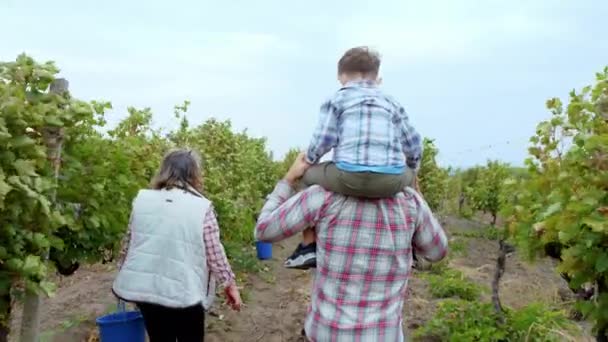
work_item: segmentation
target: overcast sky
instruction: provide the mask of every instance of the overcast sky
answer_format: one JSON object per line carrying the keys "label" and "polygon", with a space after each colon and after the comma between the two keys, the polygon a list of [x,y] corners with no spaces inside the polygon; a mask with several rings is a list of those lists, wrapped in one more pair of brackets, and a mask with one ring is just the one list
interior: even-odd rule
{"label": "overcast sky", "polygon": [[170,128],[177,126],[171,108],[187,99],[193,102],[188,116],[192,124],[198,124],[211,117],[231,120],[237,129],[248,128],[253,135],[267,137],[271,149],[280,156],[291,147],[306,148],[316,122],[320,103],[337,89],[336,61],[347,48],[357,45],[369,45],[378,49],[384,58],[381,70],[385,90],[401,101],[421,135],[436,139],[443,165],[467,166],[484,162],[489,158],[520,164],[526,156],[527,141],[538,122],[548,116],[543,104],[549,96],[565,97],[569,90],[592,83],[595,72],[608,65],[608,0],[458,1],[283,1],[175,1],[130,0],[78,1],[0,0],[0,61],[12,60],[23,51],[40,60],[55,60],[61,69],[61,75],[69,79],[72,93],[83,100],[102,99],[113,102],[114,110],[107,115],[112,125],[125,116],[127,106],[151,107],[155,114],[155,126]]}

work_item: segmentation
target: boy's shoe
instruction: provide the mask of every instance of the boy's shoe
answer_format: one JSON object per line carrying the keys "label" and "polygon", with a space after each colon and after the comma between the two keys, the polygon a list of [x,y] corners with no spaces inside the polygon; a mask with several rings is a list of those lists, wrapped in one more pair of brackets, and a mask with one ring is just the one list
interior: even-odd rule
{"label": "boy's shoe", "polygon": [[316,243],[312,243],[305,246],[300,243],[296,249],[290,257],[289,256],[283,265],[288,268],[303,269],[316,268]]}

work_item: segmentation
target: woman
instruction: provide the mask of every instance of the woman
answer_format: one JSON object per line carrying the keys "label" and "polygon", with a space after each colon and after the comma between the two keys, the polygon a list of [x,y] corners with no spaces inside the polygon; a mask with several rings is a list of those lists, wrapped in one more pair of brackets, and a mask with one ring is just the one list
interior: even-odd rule
{"label": "woman", "polygon": [[204,313],[212,304],[215,293],[215,280],[224,286],[228,304],[235,310],[240,310],[241,300],[232,271],[219,238],[219,229],[211,202],[202,195],[202,180],[199,158],[190,150],[175,150],[165,156],[158,174],[152,182],[151,189],[140,190],[134,201],[129,228],[120,261],[120,270],[113,286],[114,293],[122,300],[136,303],[143,316],[150,342],[179,341],[202,341],[204,337]]}

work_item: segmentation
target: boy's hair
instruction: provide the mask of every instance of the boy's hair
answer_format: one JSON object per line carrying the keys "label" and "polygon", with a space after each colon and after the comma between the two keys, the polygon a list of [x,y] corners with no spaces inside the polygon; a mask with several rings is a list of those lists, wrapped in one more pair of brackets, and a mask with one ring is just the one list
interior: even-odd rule
{"label": "boy's hair", "polygon": [[380,56],[378,52],[365,46],[361,46],[352,48],[346,51],[340,59],[338,63],[338,74],[360,73],[369,77],[377,77],[379,71],[381,60]]}

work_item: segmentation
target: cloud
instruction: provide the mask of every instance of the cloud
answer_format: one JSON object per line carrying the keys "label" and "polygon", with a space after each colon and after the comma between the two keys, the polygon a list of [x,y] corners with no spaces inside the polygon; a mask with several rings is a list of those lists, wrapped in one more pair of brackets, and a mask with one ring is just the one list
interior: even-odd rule
{"label": "cloud", "polygon": [[468,54],[473,42],[471,32],[467,31],[464,27],[453,29],[447,26],[423,24],[418,26],[408,24],[384,21],[372,24],[366,28],[348,30],[348,31],[341,43],[342,50],[357,45],[369,45],[379,50],[383,56],[390,56],[390,59],[397,59],[403,62],[420,61],[435,56],[439,58],[464,56]]}
{"label": "cloud", "polygon": [[171,32],[160,35],[150,34],[143,36],[132,33],[128,36],[111,38],[106,35],[106,43],[100,44],[96,50],[66,49],[67,42],[43,49],[28,50],[35,55],[39,55],[45,59],[49,58],[57,61],[59,65],[69,65],[71,69],[81,72],[96,74],[109,71],[129,75],[168,73],[196,69],[214,72],[229,70],[238,71],[259,69],[258,65],[264,66],[270,62],[272,58],[297,51],[297,46],[291,42],[282,39],[276,35],[261,33],[233,32],[217,33],[207,33],[197,36],[183,35],[178,32]]}
{"label": "cloud", "polygon": [[352,17],[339,27],[338,38],[341,51],[356,45],[369,45],[379,50],[386,60],[401,63],[458,62],[471,62],[488,57],[494,49],[498,49],[508,42],[518,41],[522,42],[543,39],[563,38],[564,34],[573,34],[572,28],[565,29],[560,21],[538,9],[525,7],[505,9],[495,8],[456,8],[454,4],[447,3],[436,8],[429,4],[420,4],[414,13],[404,5],[401,11],[391,11],[375,16],[363,12]]}
{"label": "cloud", "polygon": [[104,96],[121,97],[125,94],[135,97],[139,94],[155,97],[200,96],[204,98],[221,97],[233,97],[236,91],[245,97],[280,88],[284,81],[279,74],[268,73],[269,68],[288,56],[298,53],[298,45],[275,34],[248,32],[206,32],[146,31],[135,28],[126,36],[120,35],[118,30],[108,30],[103,32],[103,39],[99,39],[95,49],[75,48],[65,40],[58,39],[57,44],[28,50],[28,54],[40,61],[53,59],[61,70],[61,75],[80,84],[89,83],[89,87],[96,87],[108,91]]}

